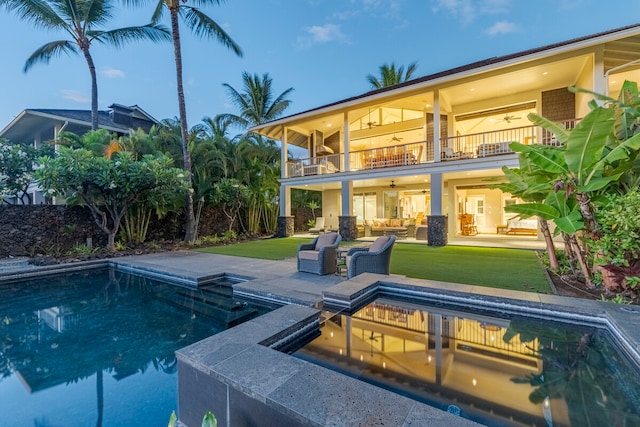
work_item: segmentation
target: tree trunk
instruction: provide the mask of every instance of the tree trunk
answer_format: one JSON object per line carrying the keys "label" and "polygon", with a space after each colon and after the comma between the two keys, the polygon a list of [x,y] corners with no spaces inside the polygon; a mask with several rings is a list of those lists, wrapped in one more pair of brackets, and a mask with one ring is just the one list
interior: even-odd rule
{"label": "tree trunk", "polygon": [[578,243],[575,235],[570,235],[569,238],[575,255],[585,279],[585,284],[588,289],[593,289],[594,287],[591,278],[592,274],[588,266],[584,255]]}
{"label": "tree trunk", "polygon": [[194,242],[195,238],[195,221],[193,191],[193,182],[191,162],[191,158],[188,145],[188,129],[185,100],[183,85],[181,47],[178,14],[180,5],[179,3],[175,6],[170,7],[171,25],[173,38],[176,73],[176,77],[178,96],[180,125],[181,129],[181,137],[183,156],[183,166],[189,186],[189,190],[186,197],[186,209],[185,216],[186,218],[184,242],[190,244]]}
{"label": "tree trunk", "polygon": [[585,226],[585,230],[590,236],[594,240],[598,240],[600,236],[595,217],[591,204],[590,199],[588,195],[584,193],[576,193],[576,198],[579,204],[581,215],[584,221]]}
{"label": "tree trunk", "polygon": [[92,130],[96,130],[99,128],[98,113],[98,100],[97,77],[94,63],[89,51],[89,41],[85,39],[79,42],[81,50],[82,50],[86,61],[88,65],[91,77],[91,116]]}
{"label": "tree trunk", "polygon": [[551,235],[549,230],[548,223],[545,219],[538,217],[540,225],[541,231],[544,237],[550,264],[550,268],[554,270],[559,270],[559,265],[558,260],[555,251],[555,246]]}

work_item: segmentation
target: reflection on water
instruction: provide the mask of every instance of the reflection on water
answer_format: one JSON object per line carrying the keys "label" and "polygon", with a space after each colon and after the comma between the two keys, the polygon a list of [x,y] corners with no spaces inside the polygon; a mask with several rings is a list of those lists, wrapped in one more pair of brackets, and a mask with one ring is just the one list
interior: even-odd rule
{"label": "reflection on water", "polygon": [[442,409],[490,425],[559,426],[610,425],[640,425],[639,406],[640,387],[637,373],[632,371],[607,340],[603,331],[595,329],[571,328],[530,319],[507,319],[493,315],[461,312],[441,307],[432,307],[386,299],[379,299],[350,316],[336,314],[323,324],[320,336],[293,354],[299,357],[363,380],[398,392]]}
{"label": "reflection on water", "polygon": [[87,273],[0,285],[0,411],[3,415],[2,425],[60,425],[71,426],[102,425],[164,425],[176,404],[176,350],[260,314],[264,310],[232,298],[232,289],[227,286],[211,286],[201,290],[190,290],[111,270],[92,270]]}

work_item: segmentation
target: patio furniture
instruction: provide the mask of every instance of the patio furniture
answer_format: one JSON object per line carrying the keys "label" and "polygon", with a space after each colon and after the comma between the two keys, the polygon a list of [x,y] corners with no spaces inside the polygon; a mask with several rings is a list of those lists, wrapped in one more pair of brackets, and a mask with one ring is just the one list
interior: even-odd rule
{"label": "patio furniture", "polygon": [[456,151],[454,152],[452,148],[448,147],[443,147],[441,153],[441,160],[445,161],[448,160],[453,160],[468,159],[473,157],[471,153],[468,153],[460,151]]}
{"label": "patio furniture", "polygon": [[465,236],[473,236],[478,234],[477,227],[475,224],[474,215],[470,214],[461,214],[460,216],[461,230],[461,234]]}
{"label": "patio furniture", "polygon": [[317,217],[316,220],[315,225],[308,230],[312,234],[318,234],[325,231],[325,218],[323,217]]}
{"label": "patio furniture", "polygon": [[427,239],[427,233],[428,227],[425,225],[418,225],[417,227],[416,225],[415,239],[418,240],[422,240],[426,241]]}
{"label": "patio furniture", "polygon": [[346,258],[347,274],[347,278],[351,278],[365,272],[384,274],[389,274],[391,252],[396,239],[395,235],[378,237],[370,247],[355,247],[350,249]]}
{"label": "patio furniture", "polygon": [[297,265],[298,271],[312,273],[322,275],[330,274],[336,272],[336,251],[342,238],[338,233],[332,232],[319,235],[311,243],[298,245],[297,255]]}

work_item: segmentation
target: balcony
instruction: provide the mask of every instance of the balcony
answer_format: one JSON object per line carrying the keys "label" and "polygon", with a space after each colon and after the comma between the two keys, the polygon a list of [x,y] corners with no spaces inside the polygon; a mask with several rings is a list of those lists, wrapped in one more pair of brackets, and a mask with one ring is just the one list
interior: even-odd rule
{"label": "balcony", "polygon": [[[504,155],[513,153],[509,147],[512,142],[518,142],[526,145],[533,144],[543,144],[553,146],[560,145],[553,134],[541,128],[532,125],[489,132],[461,135],[441,139],[440,149],[441,153],[440,158],[441,162],[483,158]],[[354,151],[350,153],[349,171],[355,171],[409,166],[421,164],[434,162],[433,141],[421,141]],[[332,154],[304,159],[287,161],[287,177],[296,177],[328,174],[345,171],[343,167],[342,154]],[[579,119],[571,119],[562,122],[564,127],[568,129],[573,128]]]}

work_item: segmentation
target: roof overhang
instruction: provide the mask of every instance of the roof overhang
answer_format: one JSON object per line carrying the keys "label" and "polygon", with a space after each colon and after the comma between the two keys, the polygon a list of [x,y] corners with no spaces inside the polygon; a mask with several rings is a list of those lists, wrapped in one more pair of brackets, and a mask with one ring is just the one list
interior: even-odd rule
{"label": "roof overhang", "polygon": [[[87,129],[91,129],[91,123],[58,115],[27,109],[23,111],[10,122],[5,128],[0,131],[0,138],[4,138],[17,143],[33,143],[26,139],[39,134],[42,141],[50,140],[54,138],[52,123],[61,125],[67,124],[64,130],[76,133],[84,133]],[[122,133],[123,129],[118,127],[108,126],[99,126],[110,131]]]}
{"label": "roof overhang", "polygon": [[568,41],[544,47],[502,57],[493,58],[416,79],[390,87],[371,91],[359,96],[352,97],[323,106],[292,115],[250,128],[249,131],[254,132],[272,139],[281,140],[285,126],[295,129],[296,124],[332,114],[338,114],[363,105],[373,105],[381,103],[389,99],[409,95],[413,92],[438,89],[472,78],[500,71],[511,67],[522,66],[528,63],[547,61],[556,57],[568,57],[573,53],[591,50],[599,45],[603,46],[607,43],[640,35],[640,24],[620,29]]}

